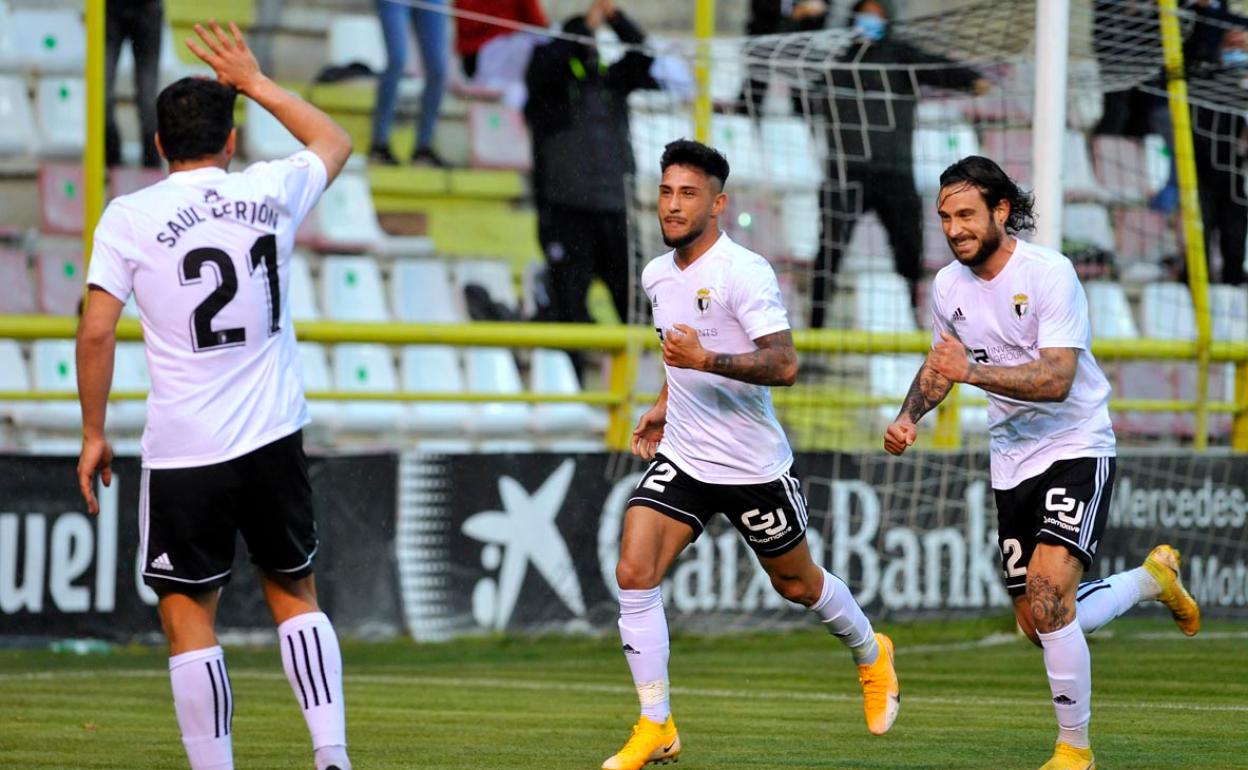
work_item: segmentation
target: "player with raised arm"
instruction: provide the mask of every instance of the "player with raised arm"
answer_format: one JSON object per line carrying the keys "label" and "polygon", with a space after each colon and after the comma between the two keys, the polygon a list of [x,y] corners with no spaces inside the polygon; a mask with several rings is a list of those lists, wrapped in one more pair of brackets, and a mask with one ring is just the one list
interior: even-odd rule
{"label": "player with raised arm", "polygon": [[914,443],[919,420],[943,400],[957,381],[977,386],[989,394],[991,480],[997,506],[1003,574],[1020,629],[1042,649],[1059,729],[1054,755],[1040,770],[1095,770],[1089,735],[1091,712],[1091,664],[1085,634],[1098,629],[1142,601],[1156,599],[1169,608],[1181,630],[1190,637],[1200,629],[1199,608],[1179,579],[1180,554],[1167,544],[1155,547],[1140,567],[1081,585],[1079,580],[1094,558],[1109,514],[1115,471],[1116,443],[1107,407],[1110,387],[1091,352],[1091,335],[1086,298],[1070,260],[1056,251],[1034,245],[1015,236],[1033,223],[1032,200],[990,159],[972,155],[950,166],[941,175],[937,210],[955,261],[938,272],[932,286],[933,348],[915,378],[898,417],[885,431],[884,447],[897,456]]}
{"label": "player with raised arm", "polygon": [[788,319],[774,272],[766,259],[734,243],[718,227],[728,198],[722,189],[730,171],[727,160],[712,147],[681,139],[665,147],[657,208],[664,240],[673,250],[653,260],[643,271],[642,284],[652,306],[667,377],[656,405],[642,417],[631,439],[633,453],[651,462],[627,504],[617,569],[623,649],[639,694],[641,714],[625,747],[602,764],[603,770],[637,770],[647,764],[672,761],[682,750],[668,695],[669,634],[659,585],[679,554],[698,536],[715,513],[723,512],[751,547],[780,595],[809,608],[850,650],[858,666],[868,727],[875,734],[887,733],[897,715],[900,701],[891,640],[874,630],[844,582],[815,563],[805,540],[806,506],[799,481],[788,473],[794,457],[773,409],[769,387],[793,385],[798,365]]}
{"label": "player with raised arm", "polygon": [[[234,23],[228,33],[215,22],[194,28],[201,42],[186,44],[216,72],[217,80],[187,77],[170,85],[159,95],[157,146],[170,165],[167,179],[111,202],[96,228],[88,277],[89,295],[78,332],[77,363],[84,436],[77,477],[89,511],[98,512],[93,480],[111,481],[112,451],[105,437],[105,412],[113,370],[116,325],[126,301],[133,293],[142,324],[151,383],[142,448],[139,523],[143,581],[159,595],[158,611],[170,648],[169,670],[177,721],[192,770],[229,770],[234,767],[231,737],[234,696],[214,625],[220,590],[229,581],[237,532],[245,539],[277,627],[284,669],[311,735],[316,770],[348,770],[341,655],[334,627],[318,607],[312,565],[318,542],[301,431],[308,418],[289,306],[290,260],[296,229],[350,157],[351,138],[324,113],[276,85],[262,73]],[[251,98],[274,115],[306,148],[285,159],[254,164],[238,174],[227,172],[237,144],[233,115],[237,92]]]}

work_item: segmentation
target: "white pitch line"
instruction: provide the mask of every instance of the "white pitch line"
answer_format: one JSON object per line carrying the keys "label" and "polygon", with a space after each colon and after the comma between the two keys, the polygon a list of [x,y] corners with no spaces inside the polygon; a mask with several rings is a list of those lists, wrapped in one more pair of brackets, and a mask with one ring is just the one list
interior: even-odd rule
{"label": "white pitch line", "polygon": [[[413,675],[364,674],[346,676],[346,682],[354,683],[445,687],[455,689],[515,690],[541,692],[560,692],[621,695],[633,691],[625,685],[497,678],[447,677]],[[862,697],[856,694],[682,687],[672,687],[674,695],[735,700],[759,700],[825,702],[860,702]],[[167,678],[167,672],[160,670],[101,670],[69,672],[35,672],[20,674],[0,674],[0,681],[52,681],[57,679],[122,678],[132,679]],[[1019,700],[984,697],[962,698],[939,696],[908,696],[905,702],[966,707],[1018,707]],[[1189,702],[1147,702],[1150,709],[1223,713],[1248,713],[1248,705],[1187,703]],[[275,672],[230,671],[231,678],[264,681],[285,681],[285,675]],[[1096,707],[1138,710],[1141,704],[1138,700],[1096,699]],[[1047,703],[1038,700],[1033,706],[1039,708]]]}

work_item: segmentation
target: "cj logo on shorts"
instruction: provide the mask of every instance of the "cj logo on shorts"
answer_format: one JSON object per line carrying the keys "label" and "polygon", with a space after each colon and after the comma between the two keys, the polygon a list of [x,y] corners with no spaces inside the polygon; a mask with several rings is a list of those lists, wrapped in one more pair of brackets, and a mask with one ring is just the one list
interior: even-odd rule
{"label": "cj logo on shorts", "polygon": [[789,530],[787,518],[782,508],[774,511],[762,512],[758,508],[742,514],[741,520],[745,527],[752,532],[760,532],[768,537],[762,538],[756,538],[752,535],[748,536],[751,541],[762,543],[769,542],[779,537]]}

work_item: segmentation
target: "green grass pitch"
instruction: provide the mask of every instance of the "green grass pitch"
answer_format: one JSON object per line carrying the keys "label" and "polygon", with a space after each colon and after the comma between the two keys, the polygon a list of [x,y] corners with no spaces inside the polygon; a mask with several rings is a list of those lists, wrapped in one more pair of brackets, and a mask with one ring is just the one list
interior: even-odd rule
{"label": "green grass pitch", "polygon": [[[1055,731],[1040,651],[1008,634],[1011,621],[1004,618],[950,623],[880,624],[896,641],[903,696],[901,716],[889,735],[877,738],[866,733],[853,663],[835,640],[815,628],[785,633],[706,637],[676,635],[672,650],[673,703],[684,746],[680,766],[686,770],[877,769],[963,768],[1036,770],[1048,757]],[[358,770],[490,770],[497,768],[593,770],[624,741],[636,714],[635,695],[616,638],[478,638],[446,644],[345,644],[346,695],[352,760]],[[1248,625],[1208,622],[1200,638],[1185,640],[1170,622],[1145,618],[1121,621],[1091,642],[1095,683],[1093,737],[1101,770],[1216,770],[1248,767]],[[132,647],[104,656],[79,657],[40,651],[0,651],[0,767],[20,769],[185,768],[185,760],[172,711],[164,650]],[[226,649],[237,703],[233,743],[239,770],[308,770],[313,766],[306,732],[274,647]]]}

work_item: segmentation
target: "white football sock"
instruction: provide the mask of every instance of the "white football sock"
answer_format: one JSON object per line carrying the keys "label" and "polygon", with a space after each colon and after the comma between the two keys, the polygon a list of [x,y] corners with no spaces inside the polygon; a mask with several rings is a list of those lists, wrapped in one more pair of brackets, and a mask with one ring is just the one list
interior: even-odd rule
{"label": "white football sock", "polygon": [[668,628],[659,587],[647,590],[620,589],[619,593],[620,615],[618,623],[624,652],[638,692],[642,715],[660,724],[665,723],[671,712],[668,685],[668,663],[670,651]]}
{"label": "white football sock", "polygon": [[1043,654],[1059,728],[1059,740],[1077,748],[1090,747],[1089,737],[1092,685],[1090,653],[1081,625],[1076,621],[1050,633],[1037,633],[1043,645]]}
{"label": "white football sock", "polygon": [[822,570],[824,578],[820,599],[809,609],[819,616],[829,632],[838,638],[850,649],[856,663],[860,665],[874,663],[878,656],[879,648],[872,626],[856,601],[847,585],[840,579],[826,570]]}
{"label": "white football sock", "polygon": [[342,689],[342,659],[337,637],[327,616],[320,611],[293,616],[278,627],[283,667],[305,719],[316,755],[316,770],[324,770],[333,764],[341,770],[351,770],[346,751],[345,713]]}
{"label": "white football sock", "polygon": [[216,646],[183,653],[169,658],[169,669],[176,715],[191,770],[234,770],[232,750],[231,727],[233,711],[233,697],[221,647]]}
{"label": "white football sock", "polygon": [[1080,585],[1077,592],[1077,618],[1084,633],[1090,633],[1102,627],[1131,609],[1142,600],[1154,598],[1159,591],[1156,581],[1141,566],[1100,580],[1092,581]]}

